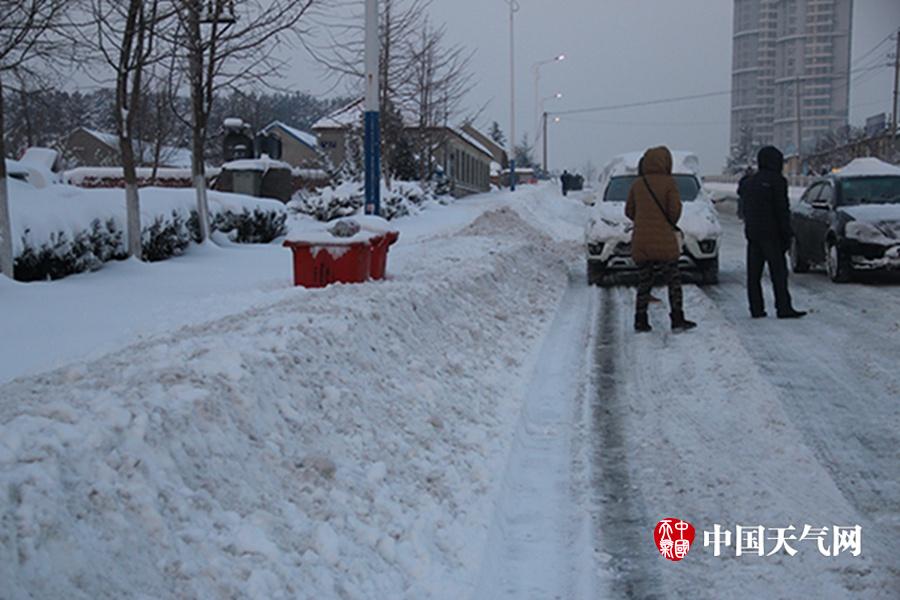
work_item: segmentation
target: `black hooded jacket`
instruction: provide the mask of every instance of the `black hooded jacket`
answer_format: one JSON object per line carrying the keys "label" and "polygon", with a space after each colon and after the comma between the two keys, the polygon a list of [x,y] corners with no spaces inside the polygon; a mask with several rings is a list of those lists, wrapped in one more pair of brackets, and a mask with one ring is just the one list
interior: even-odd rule
{"label": "black hooded jacket", "polygon": [[788,195],[788,184],[782,173],[784,159],[782,154],[776,147],[768,146],[761,149],[758,154],[758,172],[742,180],[738,190],[743,211],[746,238],[750,241],[778,241],[783,248],[787,249],[793,236],[790,221],[790,211]]}

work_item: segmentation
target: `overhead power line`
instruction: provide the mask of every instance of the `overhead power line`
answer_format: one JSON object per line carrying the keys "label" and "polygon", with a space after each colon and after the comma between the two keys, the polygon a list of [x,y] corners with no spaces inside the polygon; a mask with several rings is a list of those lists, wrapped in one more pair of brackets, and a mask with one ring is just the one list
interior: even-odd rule
{"label": "overhead power line", "polygon": [[562,111],[548,112],[548,114],[555,116],[561,116],[585,113],[606,111],[671,103],[729,95],[733,92],[728,90],[687,96],[676,97],[622,104],[570,110]]}
{"label": "overhead power line", "polygon": [[[557,117],[562,116],[618,110],[631,108],[642,107],[666,104],[724,96],[733,94],[731,89],[720,91],[691,95],[613,105],[602,106],[561,111],[546,112],[548,115]],[[833,73],[826,76],[828,77],[837,77],[848,76],[855,73],[868,72],[885,68],[890,65],[883,64],[874,66],[854,69],[838,73]]]}

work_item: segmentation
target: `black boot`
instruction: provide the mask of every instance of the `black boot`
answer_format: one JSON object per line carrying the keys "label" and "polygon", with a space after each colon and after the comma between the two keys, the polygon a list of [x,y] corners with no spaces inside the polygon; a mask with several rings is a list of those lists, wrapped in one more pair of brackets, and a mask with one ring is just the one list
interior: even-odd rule
{"label": "black boot", "polygon": [[685,319],[683,311],[675,311],[670,315],[673,333],[674,332],[686,331],[697,327],[697,323]]}
{"label": "black boot", "polygon": [[779,312],[776,316],[780,319],[796,319],[804,317],[808,314],[806,311],[799,311],[793,308],[788,311],[784,312]]}
{"label": "black boot", "polygon": [[634,327],[636,332],[648,332],[652,331],[652,327],[650,326],[649,321],[648,314],[645,312],[641,313],[636,313],[635,318],[635,323]]}

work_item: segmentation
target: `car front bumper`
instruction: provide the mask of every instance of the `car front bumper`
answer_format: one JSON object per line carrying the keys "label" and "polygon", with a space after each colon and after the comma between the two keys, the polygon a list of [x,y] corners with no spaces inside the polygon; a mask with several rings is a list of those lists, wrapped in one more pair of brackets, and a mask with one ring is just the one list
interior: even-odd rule
{"label": "car front bumper", "polygon": [[871,249],[863,253],[854,253],[854,250],[859,250],[859,248],[848,247],[848,253],[850,257],[850,263],[854,269],[863,271],[884,270],[900,270],[900,244],[898,244],[879,251],[875,251]]}
{"label": "car front bumper", "polygon": [[[631,255],[631,244],[624,241],[612,244],[603,244],[601,249],[599,243],[588,244],[587,259],[590,263],[602,265],[606,270],[623,271],[633,271],[638,269]],[[688,237],[684,242],[681,255],[678,262],[681,269],[686,270],[700,270],[704,264],[718,257],[720,244],[719,240],[708,240],[702,245],[698,240]]]}

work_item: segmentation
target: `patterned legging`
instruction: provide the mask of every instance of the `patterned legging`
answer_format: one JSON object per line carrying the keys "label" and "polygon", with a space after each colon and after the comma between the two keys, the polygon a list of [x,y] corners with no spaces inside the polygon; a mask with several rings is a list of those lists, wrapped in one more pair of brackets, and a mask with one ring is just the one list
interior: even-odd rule
{"label": "patterned legging", "polygon": [[677,262],[644,262],[639,265],[639,279],[637,292],[636,313],[647,313],[650,293],[655,279],[659,276],[668,287],[670,309],[672,313],[681,312],[683,308],[683,297],[681,275]]}

